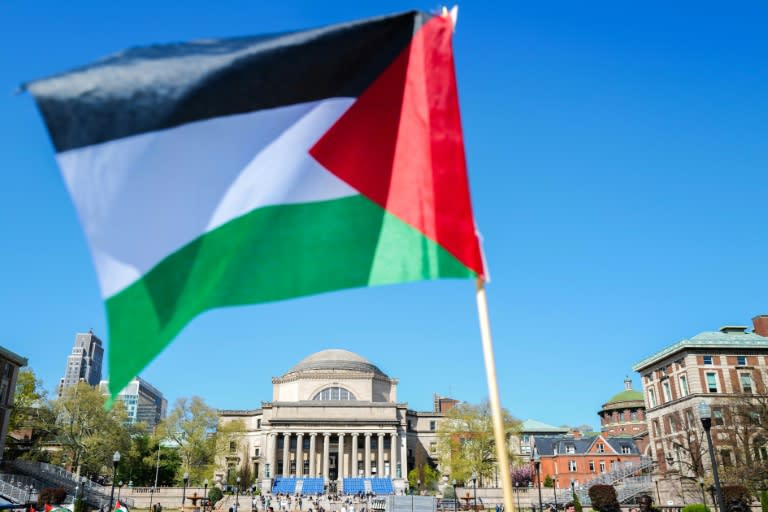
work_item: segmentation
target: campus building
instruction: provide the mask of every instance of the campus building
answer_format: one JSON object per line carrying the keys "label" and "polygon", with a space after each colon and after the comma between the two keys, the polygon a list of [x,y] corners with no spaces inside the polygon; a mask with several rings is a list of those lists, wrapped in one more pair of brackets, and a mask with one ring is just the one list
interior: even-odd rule
{"label": "campus building", "polygon": [[657,465],[659,482],[663,485],[675,480],[681,501],[688,494],[695,495],[700,492],[698,478],[711,475],[711,466],[698,406],[704,401],[711,407],[711,435],[717,458],[724,468],[735,467],[754,457],[768,461],[767,441],[758,428],[750,429],[750,424],[759,425],[761,418],[742,418],[737,410],[768,391],[768,314],[754,317],[754,332],[749,332],[746,326],[725,326],[714,332],[703,332],[673,344],[637,363],[633,368],[641,375],[649,432],[649,451]]}
{"label": "campus building", "polygon": [[0,461],[2,457],[8,432],[10,414],[13,407],[16,387],[16,381],[18,376],[19,368],[27,365],[28,360],[0,346]]}
{"label": "campus building", "polygon": [[624,381],[624,390],[611,397],[602,407],[598,414],[601,424],[601,433],[605,436],[626,436],[631,437],[641,454],[648,455],[649,449],[648,428],[645,413],[645,403],[643,393],[632,388],[632,380],[627,377]]}
{"label": "campus building", "polygon": [[437,426],[455,400],[435,396],[435,410],[431,412],[412,411],[396,397],[398,381],[358,354],[338,349],[322,350],[306,357],[281,376],[272,378],[273,398],[254,410],[219,410],[221,426],[239,419],[245,424],[245,434],[230,442],[229,451],[219,462],[215,480],[222,482],[246,464],[264,491],[311,494],[324,491],[353,493],[371,491],[380,494],[406,491],[408,469],[432,462],[437,450]]}
{"label": "campus building", "polygon": [[[151,432],[155,427],[166,415],[167,409],[167,401],[159,390],[140,377],[136,377],[117,395],[116,399],[123,402],[128,416],[128,424],[134,424],[138,422],[144,422]],[[104,394],[109,394],[108,385],[108,381],[101,381],[100,388]]]}
{"label": "campus building", "polygon": [[98,386],[101,380],[102,372],[102,362],[104,351],[101,340],[91,331],[87,333],[77,333],[75,337],[75,343],[71,353],[67,359],[67,365],[64,374],[57,387],[57,395],[61,396],[63,390],[78,383],[78,382],[83,381],[92,386]]}

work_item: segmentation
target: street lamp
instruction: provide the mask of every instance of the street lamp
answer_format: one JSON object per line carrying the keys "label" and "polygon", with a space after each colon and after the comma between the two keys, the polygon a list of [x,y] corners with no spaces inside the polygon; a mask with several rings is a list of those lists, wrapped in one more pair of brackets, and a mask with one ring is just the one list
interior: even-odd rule
{"label": "street lamp", "polygon": [[417,484],[416,488],[417,490],[417,494],[420,495],[421,487],[421,483],[420,479],[417,479]]}
{"label": "street lamp", "polygon": [[113,508],[114,490],[115,485],[116,471],[121,458],[119,451],[115,451],[112,458],[113,466],[113,471],[111,487],[110,499],[108,511],[111,512]]}
{"label": "street lamp", "polygon": [[182,505],[182,510],[184,506],[185,504],[185,495],[186,489],[189,479],[189,474],[190,473],[186,472],[183,475],[183,484]]}
{"label": "street lamp", "polygon": [[452,485],[454,493],[454,512],[457,512],[457,510],[458,496],[456,490],[457,482],[454,478],[452,481]]}
{"label": "street lamp", "polygon": [[570,481],[571,491],[571,501],[575,500],[576,497],[575,492],[575,479],[571,479]]}
{"label": "street lamp", "polygon": [[713,447],[710,430],[711,428],[711,408],[707,402],[703,401],[699,403],[699,413],[701,422],[706,434],[710,456],[714,480],[715,489],[720,512],[726,512],[725,505],[723,500],[718,471],[716,457]]}
{"label": "street lamp", "polygon": [[118,484],[118,495],[117,499],[119,502],[120,498],[121,490],[123,485],[124,485],[123,481],[119,481]]}
{"label": "street lamp", "polygon": [[155,489],[153,485],[151,488],[150,486],[150,495],[149,512],[152,512],[153,496]]}
{"label": "street lamp", "polygon": [[555,474],[555,478],[553,484],[553,491],[555,510],[559,509],[558,508],[557,503],[557,494],[558,476],[559,475]]}
{"label": "street lamp", "polygon": [[32,503],[31,502],[31,498],[32,492],[34,489],[34,487],[30,484],[29,484],[27,489],[28,491],[26,502],[28,504]]}
{"label": "street lamp", "polygon": [[473,472],[470,478],[473,483],[473,505],[472,509],[477,511],[477,476],[476,472]]}
{"label": "street lamp", "polygon": [[699,477],[698,480],[702,496],[702,502],[706,507],[706,497],[704,489],[704,481],[703,477]]}
{"label": "street lamp", "polygon": [[520,512],[520,498],[519,494],[520,494],[519,490],[520,482],[516,480],[515,485],[515,492],[516,496],[517,506],[516,510]]}
{"label": "street lamp", "polygon": [[542,512],[543,508],[542,497],[541,485],[540,470],[541,459],[539,453],[535,451],[535,455],[532,458],[534,465],[538,487],[538,491],[539,511]]}
{"label": "street lamp", "polygon": [[241,479],[239,476],[236,479],[237,486],[236,489],[236,498],[235,507],[238,508],[239,506],[239,496]]}
{"label": "street lamp", "polygon": [[209,483],[207,477],[204,481],[204,485],[203,502],[202,500],[203,505],[203,509],[206,510],[207,491],[208,483]]}

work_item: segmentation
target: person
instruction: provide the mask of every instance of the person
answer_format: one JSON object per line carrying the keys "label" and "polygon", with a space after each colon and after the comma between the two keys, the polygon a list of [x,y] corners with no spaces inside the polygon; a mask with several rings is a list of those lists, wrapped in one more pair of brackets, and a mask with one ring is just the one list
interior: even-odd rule
{"label": "person", "polygon": [[653,505],[653,499],[648,494],[640,496],[638,500],[639,508],[640,512],[659,512]]}
{"label": "person", "polygon": [[574,502],[567,502],[564,507],[564,511],[567,512],[576,512],[576,507]]}

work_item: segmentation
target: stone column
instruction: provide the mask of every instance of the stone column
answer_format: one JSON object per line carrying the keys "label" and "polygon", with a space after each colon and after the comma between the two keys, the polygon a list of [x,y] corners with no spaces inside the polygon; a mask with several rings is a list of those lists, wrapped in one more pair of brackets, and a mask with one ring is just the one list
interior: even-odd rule
{"label": "stone column", "polygon": [[398,448],[398,436],[396,431],[390,434],[391,441],[390,452],[390,474],[388,475],[391,479],[396,477],[397,454]]}
{"label": "stone column", "polygon": [[330,433],[324,433],[323,457],[322,464],[322,474],[325,482],[329,481],[329,464],[330,442]]}
{"label": "stone column", "polygon": [[267,461],[269,465],[269,478],[274,478],[276,469],[276,453],[277,447],[276,438],[276,433],[272,432],[267,434],[267,442],[266,451]]}
{"label": "stone column", "polygon": [[291,433],[283,433],[283,469],[282,476],[286,477],[290,476],[290,441]]}
{"label": "stone column", "polygon": [[366,431],[365,435],[365,442],[364,449],[365,453],[364,455],[365,459],[364,470],[364,476],[367,478],[371,476],[371,433]]}
{"label": "stone column", "polygon": [[338,459],[337,463],[338,471],[338,478],[342,479],[346,476],[345,473],[346,465],[344,462],[344,433],[338,433]]}
{"label": "stone column", "polygon": [[377,466],[377,477],[384,477],[384,433],[382,432],[378,434],[377,447],[378,445],[376,468]]}
{"label": "stone column", "polygon": [[400,456],[401,478],[406,479],[408,474],[407,461],[407,438],[405,429],[401,429],[399,433],[400,449]]}
{"label": "stone column", "polygon": [[350,477],[358,477],[358,455],[359,451],[358,442],[359,433],[352,433],[352,447],[350,458]]}
{"label": "stone column", "polygon": [[309,461],[309,477],[317,477],[316,468],[316,441],[317,433],[313,431],[310,435]]}
{"label": "stone column", "polygon": [[303,433],[298,433],[297,436],[296,462],[296,477],[303,477]]}

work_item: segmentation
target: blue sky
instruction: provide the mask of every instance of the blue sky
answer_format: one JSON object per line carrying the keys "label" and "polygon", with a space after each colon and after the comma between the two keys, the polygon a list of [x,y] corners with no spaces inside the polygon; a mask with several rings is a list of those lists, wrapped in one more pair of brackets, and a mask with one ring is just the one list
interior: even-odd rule
{"label": "blue sky", "polygon": [[[595,411],[621,387],[635,362],[680,339],[727,324],[751,325],[752,316],[767,312],[768,127],[767,4],[758,1],[727,4],[712,2],[528,2],[469,2],[461,7],[454,43],[473,202],[493,280],[488,290],[502,404],[516,416],[557,424],[599,424]],[[20,82],[64,71],[130,46],[298,29],[415,8],[430,10],[438,5],[390,2],[235,1],[69,2],[6,0],[0,3],[0,186],[2,346],[25,356],[50,390],[62,375],[76,332],[90,329],[106,338],[105,315],[85,240],[54,160],[52,146],[29,95],[10,95]],[[197,394],[219,408],[254,408],[271,398],[271,377],[281,375],[302,358],[323,348],[345,348],[363,355],[399,381],[399,399],[418,411],[430,409],[433,392],[476,403],[488,396],[472,282],[441,281],[340,292],[279,303],[211,311],[197,318],[142,375],[173,400]]]}

